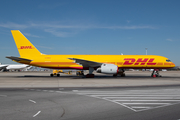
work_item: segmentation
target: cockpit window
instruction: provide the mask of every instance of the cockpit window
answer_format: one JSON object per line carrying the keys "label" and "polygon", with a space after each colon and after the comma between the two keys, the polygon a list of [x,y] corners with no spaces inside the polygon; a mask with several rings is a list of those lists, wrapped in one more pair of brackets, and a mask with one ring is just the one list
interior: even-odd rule
{"label": "cockpit window", "polygon": [[172,61],[168,59],[167,61],[166,59],[166,62],[170,62]]}

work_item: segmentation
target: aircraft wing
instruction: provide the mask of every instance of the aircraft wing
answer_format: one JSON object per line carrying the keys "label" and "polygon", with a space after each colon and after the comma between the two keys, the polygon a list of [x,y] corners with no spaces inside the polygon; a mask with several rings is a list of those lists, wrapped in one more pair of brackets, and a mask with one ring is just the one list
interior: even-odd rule
{"label": "aircraft wing", "polygon": [[84,67],[100,67],[103,63],[96,62],[82,59],[73,58],[69,58],[67,59],[74,60],[74,62],[79,64],[83,66]]}
{"label": "aircraft wing", "polygon": [[31,62],[33,60],[23,58],[10,56],[5,57],[8,58],[14,61],[18,61],[16,62],[20,61]]}

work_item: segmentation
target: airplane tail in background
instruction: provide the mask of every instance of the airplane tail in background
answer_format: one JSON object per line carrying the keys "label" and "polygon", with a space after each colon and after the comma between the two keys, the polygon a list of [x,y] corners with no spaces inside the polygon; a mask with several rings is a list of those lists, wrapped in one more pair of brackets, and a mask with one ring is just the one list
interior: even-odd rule
{"label": "airplane tail in background", "polygon": [[42,55],[29,40],[18,30],[11,30],[12,35],[16,44],[18,50],[21,58],[30,58],[32,59],[34,57],[38,57],[36,56]]}

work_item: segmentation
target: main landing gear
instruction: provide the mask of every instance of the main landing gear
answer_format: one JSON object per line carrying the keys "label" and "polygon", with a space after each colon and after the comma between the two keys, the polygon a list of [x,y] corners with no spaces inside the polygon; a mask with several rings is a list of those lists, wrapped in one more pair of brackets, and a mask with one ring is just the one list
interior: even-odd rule
{"label": "main landing gear", "polygon": [[151,77],[162,77],[159,73],[159,69],[154,69],[151,75]]}
{"label": "main landing gear", "polygon": [[122,69],[117,72],[119,73],[113,74],[113,77],[117,77],[115,76],[119,75],[122,77],[125,77],[125,73],[124,69]]}
{"label": "main landing gear", "polygon": [[89,70],[89,74],[86,75],[86,78],[94,78],[94,74],[92,74],[94,70],[95,69],[90,67]]}

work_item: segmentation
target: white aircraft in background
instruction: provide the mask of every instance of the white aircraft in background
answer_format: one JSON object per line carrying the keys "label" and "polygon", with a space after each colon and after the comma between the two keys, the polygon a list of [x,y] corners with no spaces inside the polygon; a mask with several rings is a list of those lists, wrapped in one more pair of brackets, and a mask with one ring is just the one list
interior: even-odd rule
{"label": "white aircraft in background", "polygon": [[0,62],[0,71],[5,71],[14,70],[18,70],[18,71],[22,70],[26,68],[27,68],[31,67],[29,65],[21,64],[5,64],[3,66]]}

